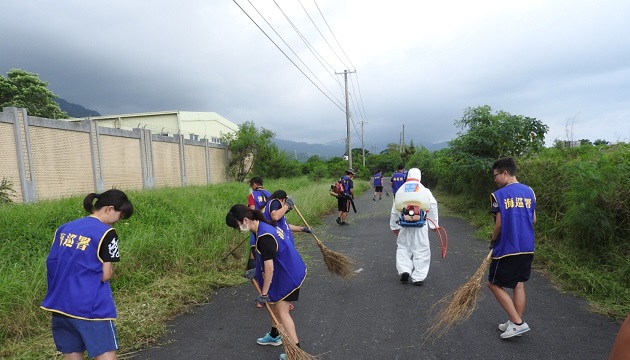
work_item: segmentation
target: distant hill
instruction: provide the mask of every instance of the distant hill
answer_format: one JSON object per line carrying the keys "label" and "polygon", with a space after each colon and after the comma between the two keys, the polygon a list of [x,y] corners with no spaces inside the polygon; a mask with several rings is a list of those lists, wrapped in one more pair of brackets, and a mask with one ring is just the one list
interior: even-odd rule
{"label": "distant hill", "polygon": [[96,111],[84,108],[83,106],[77,104],[71,103],[58,97],[55,101],[58,103],[62,111],[66,112],[70,117],[75,118],[89,117],[100,116],[101,114]]}
{"label": "distant hill", "polygon": [[345,144],[342,143],[329,145],[315,144],[311,144],[303,142],[295,142],[287,140],[275,139],[274,137],[273,142],[277,145],[280,150],[284,150],[288,154],[302,163],[312,156],[317,155],[324,160],[337,156],[338,157],[342,157],[345,152]]}
{"label": "distant hill", "polygon": [[[345,153],[345,143],[330,144],[332,145],[313,144],[301,142],[296,142],[274,138],[272,141],[277,145],[279,149],[285,151],[287,154],[301,162],[305,162],[310,156],[318,155],[322,160],[327,160],[333,157],[342,157]],[[426,144],[422,144],[430,151],[436,151],[448,147],[448,142],[440,142],[442,143]],[[383,145],[384,148],[387,145]]]}

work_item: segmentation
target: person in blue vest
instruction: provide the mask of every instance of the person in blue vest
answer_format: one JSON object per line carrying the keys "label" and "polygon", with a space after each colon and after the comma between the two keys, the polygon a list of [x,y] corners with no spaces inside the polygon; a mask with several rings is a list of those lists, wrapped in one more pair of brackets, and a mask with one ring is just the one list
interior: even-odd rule
{"label": "person in blue vest", "polygon": [[247,204],[249,208],[261,210],[267,202],[267,200],[271,197],[271,193],[263,188],[263,182],[262,178],[258,177],[253,177],[249,183],[251,191],[248,197]]}
{"label": "person in blue vest", "polygon": [[379,200],[382,200],[383,185],[382,180],[382,173],[380,169],[374,174],[373,179],[373,185],[375,190],[373,196],[373,201],[375,201],[377,193],[379,196]]}
{"label": "person in blue vest", "polygon": [[[534,192],[529,186],[518,182],[516,175],[516,164],[512,158],[507,157],[496,160],[492,166],[494,181],[499,189],[491,194],[491,212],[494,218],[494,228],[490,237],[492,251],[489,269],[488,286],[499,303],[510,318],[504,323],[499,324],[498,328],[501,332],[500,337],[504,339],[519,336],[530,329],[527,323],[523,320],[526,298],[524,283],[530,278],[535,244],[534,225],[536,221],[536,200]],[[512,298],[508,292],[504,288],[512,288]]]}
{"label": "person in blue vest", "polygon": [[268,201],[261,210],[266,219],[274,224],[284,230],[287,239],[294,243],[293,232],[299,232],[310,233],[312,232],[310,228],[305,226],[298,226],[289,224],[289,223],[285,216],[286,213],[293,209],[294,201],[293,197],[288,197],[286,191],[282,190],[276,190],[270,197]]}
{"label": "person in blue vest", "polygon": [[129,218],[133,213],[133,206],[125,193],[119,190],[111,189],[100,194],[90,193],[84,198],[83,207],[90,215],[62,225],[56,230],[53,242],[46,260],[48,291],[40,307],[52,313],[52,334],[57,349],[69,360],[83,360],[85,350],[90,357],[100,360],[116,359],[116,352],[119,348],[113,321],[117,317],[116,309],[109,281],[113,273],[113,263],[120,261],[118,236],[112,225],[120,220]]}
{"label": "person in blue vest", "polygon": [[[277,190],[270,196],[268,201],[261,210],[266,219],[275,224],[279,227],[284,230],[287,239],[293,243],[295,243],[293,233],[296,232],[311,233],[312,229],[305,226],[298,226],[289,224],[285,216],[286,213],[293,209],[294,201],[292,197],[288,197],[286,192],[283,190]],[[294,310],[294,305],[290,301],[289,310]]]}
{"label": "person in blue vest", "polygon": [[343,184],[344,189],[342,194],[338,195],[338,209],[339,213],[336,219],[337,224],[342,225],[347,225],[346,221],[348,213],[349,213],[352,200],[354,197],[354,191],[353,180],[355,173],[352,169],[348,169],[343,177],[338,181]]}
{"label": "person in blue vest", "polygon": [[[247,204],[250,209],[259,210],[263,209],[271,195],[263,186],[263,181],[261,177],[252,177],[249,182],[250,188],[250,193],[247,200]],[[254,250],[256,238],[253,232],[250,236],[250,251],[247,265],[246,270],[254,269],[255,263]],[[262,304],[256,303],[256,307],[262,308]]]}
{"label": "person in blue vest", "polygon": [[[254,269],[246,273],[247,279],[254,280],[259,284],[261,291],[256,301],[262,305],[268,303],[279,322],[296,345],[300,347],[295,324],[290,314],[290,302],[298,300],[300,290],[307,273],[307,267],[292,242],[283,228],[273,225],[259,210],[253,210],[244,205],[238,204],[231,207],[226,217],[226,224],[230,227],[246,232],[253,232],[256,236],[256,265]],[[259,345],[282,346],[282,340],[276,326],[272,321],[271,330],[263,337],[256,340]],[[286,359],[286,354],[280,354],[280,360]]]}
{"label": "person in blue vest", "polygon": [[392,174],[390,182],[392,189],[392,193],[394,198],[397,191],[405,182],[407,177],[407,173],[403,165],[399,165],[398,164],[397,171]]}

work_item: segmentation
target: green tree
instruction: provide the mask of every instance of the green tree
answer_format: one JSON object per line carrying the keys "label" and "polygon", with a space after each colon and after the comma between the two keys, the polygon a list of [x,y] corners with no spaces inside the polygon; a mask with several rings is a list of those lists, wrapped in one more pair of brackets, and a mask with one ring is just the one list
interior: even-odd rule
{"label": "green tree", "polygon": [[455,121],[455,125],[461,128],[465,132],[460,132],[458,137],[448,143],[455,152],[465,153],[475,157],[494,159],[507,156],[515,157],[524,156],[537,152],[544,148],[544,139],[549,127],[537,119],[518,115],[512,115],[504,111],[500,111],[493,114],[490,106],[486,105],[475,108],[467,108],[462,119]]}
{"label": "green tree", "polygon": [[[228,149],[230,152],[230,157],[228,161],[228,174],[236,180],[240,182],[244,181],[258,162],[262,162],[269,160],[273,157],[273,148],[278,149],[272,141],[275,134],[271,131],[263,128],[259,131],[253,122],[248,121],[240,125],[237,132],[222,135],[221,139],[228,144]],[[261,177],[265,174],[259,174]]]}
{"label": "green tree", "polygon": [[593,144],[594,145],[598,146],[603,145],[607,145],[610,143],[607,141],[602,139],[598,139],[594,141]]}
{"label": "green tree", "polygon": [[411,140],[409,145],[404,145],[403,148],[401,155],[403,163],[408,165],[409,160],[416,152],[416,148],[414,145],[413,140]]}
{"label": "green tree", "polygon": [[27,109],[27,113],[32,116],[57,119],[70,117],[61,110],[58,104],[54,100],[59,97],[48,89],[48,83],[40,80],[37,74],[31,73],[18,69],[11,69],[7,74],[6,78],[0,75],[0,107],[15,107]]}
{"label": "green tree", "polygon": [[486,192],[487,188],[492,186],[491,178],[486,177],[490,172],[490,166],[494,160],[504,156],[517,157],[522,157],[539,152],[544,148],[544,137],[548,130],[548,126],[536,119],[520,115],[512,115],[504,111],[493,113],[491,107],[486,105],[475,108],[467,108],[462,119],[454,121],[456,125],[462,129],[457,138],[449,142],[452,159],[450,172],[454,175],[447,185],[452,192],[469,192],[471,188],[482,193]]}
{"label": "green tree", "polygon": [[579,139],[580,145],[581,146],[589,146],[593,145],[591,141],[587,139],[581,139],[580,141]]}

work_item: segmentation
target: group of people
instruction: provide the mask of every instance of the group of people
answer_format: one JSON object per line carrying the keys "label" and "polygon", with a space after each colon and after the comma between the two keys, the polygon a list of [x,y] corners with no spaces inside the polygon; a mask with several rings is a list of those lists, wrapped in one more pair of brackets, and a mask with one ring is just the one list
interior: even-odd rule
{"label": "group of people", "polygon": [[[492,164],[493,177],[498,189],[490,195],[491,201],[490,211],[494,221],[493,231],[490,237],[492,251],[488,277],[488,286],[491,291],[508,316],[508,320],[498,325],[501,338],[505,339],[521,335],[531,329],[523,319],[526,300],[524,283],[530,278],[534,249],[534,225],[536,221],[536,199],[533,190],[528,186],[518,182],[516,175],[516,164],[512,158],[500,158]],[[393,205],[390,220],[390,227],[397,237],[396,265],[401,282],[407,282],[410,278],[414,285],[421,286],[428,273],[431,255],[428,238],[428,229],[436,230],[438,224],[437,201],[427,188],[430,201],[426,217],[431,220],[424,227],[402,227],[398,221],[400,213]],[[399,166],[391,179],[392,190],[395,197],[410,190],[405,184],[419,182],[421,174],[419,169],[413,168],[406,172],[403,166]],[[507,292],[505,288],[512,289],[512,296]]]}
{"label": "group of people", "polygon": [[[114,322],[116,311],[109,281],[113,273],[113,263],[120,261],[118,237],[113,225],[120,220],[129,218],[134,213],[134,206],[123,191],[112,189],[99,194],[91,193],[84,198],[83,207],[89,215],[62,225],[57,229],[46,261],[48,291],[40,307],[52,313],[52,333],[57,350],[64,354],[66,360],[82,360],[85,353],[98,360],[115,360],[118,344]],[[293,232],[311,232],[310,227],[290,225],[284,215],[294,207],[294,200],[282,189],[271,194],[263,188],[262,178],[253,178],[250,182],[251,192],[246,205],[238,204],[231,207],[226,216],[226,224],[230,227],[250,234],[250,255],[245,275],[261,289],[255,301],[261,305],[268,304],[282,326],[295,344],[300,346],[295,324],[290,314],[292,302],[298,300],[301,286],[307,274],[307,267],[295,247]],[[491,258],[488,274],[488,287],[508,316],[508,321],[497,325],[503,339],[519,336],[531,329],[524,320],[525,302],[525,283],[530,278],[534,249],[534,225],[536,221],[536,198],[533,190],[516,179],[516,164],[512,158],[500,158],[492,164],[493,177],[498,189],[490,195],[491,204],[490,209],[494,222],[493,230],[490,236]],[[429,190],[425,188],[429,199],[426,214],[428,221],[424,226],[400,226],[400,212],[393,203],[390,219],[390,228],[397,237],[396,266],[401,283],[411,280],[414,285],[421,286],[428,273],[431,255],[428,240],[428,229],[436,230],[438,226],[437,202]],[[394,199],[420,187],[421,173],[416,167],[407,171],[400,165],[390,180]],[[630,317],[623,325],[616,340],[611,358],[620,359],[629,355]],[[272,320],[271,330],[256,341],[261,345],[279,346],[283,344],[276,325]],[[350,200],[354,195],[352,180],[355,174],[350,168],[343,177]],[[349,211],[349,203],[340,199],[338,205],[340,213],[336,222],[343,224]],[[375,196],[382,191],[382,175],[380,171],[374,176]],[[286,354],[280,354],[280,360],[286,359]]]}
{"label": "group of people", "polygon": [[[284,190],[278,190],[271,194],[263,188],[263,180],[259,177],[255,177],[250,180],[251,193],[248,197],[248,206],[237,204],[231,207],[226,217],[226,224],[230,227],[246,232],[250,232],[250,255],[245,275],[250,280],[255,283],[260,291],[256,299],[257,306],[261,307],[267,303],[277,320],[298,347],[300,347],[295,324],[289,312],[293,309],[293,302],[299,299],[300,288],[307,275],[307,267],[295,247],[293,232],[302,232],[309,233],[313,230],[306,226],[298,226],[290,224],[284,215],[293,209],[294,201]],[[272,318],[270,331],[256,340],[257,344],[265,346],[279,346],[283,343],[277,326]],[[286,359],[286,353],[279,356],[280,360]]]}

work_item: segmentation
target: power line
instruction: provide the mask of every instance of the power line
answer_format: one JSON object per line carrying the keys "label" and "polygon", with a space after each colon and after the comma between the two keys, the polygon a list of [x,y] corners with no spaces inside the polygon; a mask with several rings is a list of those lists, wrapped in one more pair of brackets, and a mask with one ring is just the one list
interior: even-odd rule
{"label": "power line", "polygon": [[311,79],[308,76],[278,45],[256,22],[235,0],[233,1],[241,10],[259,29],[281,52],[308,80],[325,96],[337,107],[341,110],[346,111],[342,107],[335,103],[336,102],[332,99]]}

